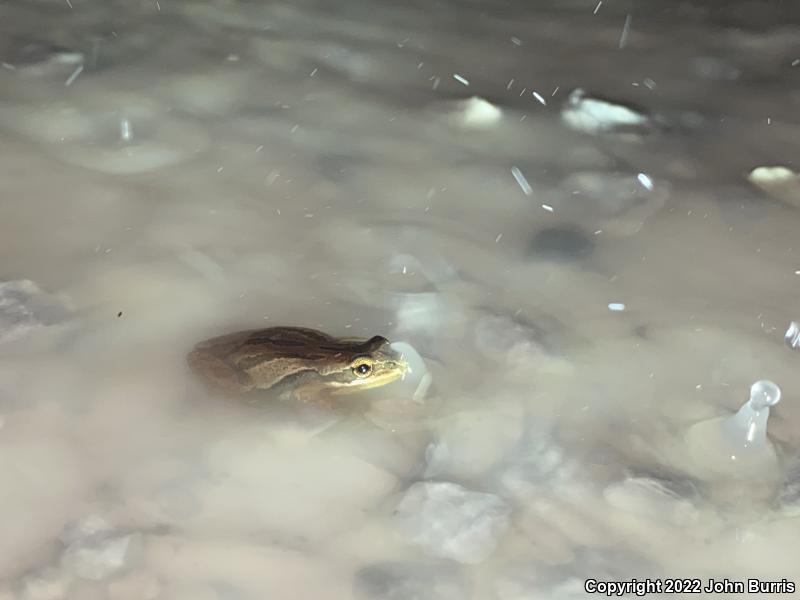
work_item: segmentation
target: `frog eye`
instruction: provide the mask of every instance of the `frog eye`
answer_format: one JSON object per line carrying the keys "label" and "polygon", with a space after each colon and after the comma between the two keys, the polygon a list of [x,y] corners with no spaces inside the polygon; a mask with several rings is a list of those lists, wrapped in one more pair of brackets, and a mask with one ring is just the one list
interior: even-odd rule
{"label": "frog eye", "polygon": [[373,367],[373,362],[371,359],[364,357],[355,360],[351,365],[354,375],[359,378],[363,378],[368,377],[372,373]]}

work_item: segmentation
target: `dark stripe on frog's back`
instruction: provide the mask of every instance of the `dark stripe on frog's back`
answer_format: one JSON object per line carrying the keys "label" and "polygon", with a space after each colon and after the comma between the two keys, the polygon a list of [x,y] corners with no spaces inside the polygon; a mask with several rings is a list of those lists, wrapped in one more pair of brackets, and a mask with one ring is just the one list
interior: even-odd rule
{"label": "dark stripe on frog's back", "polygon": [[[322,379],[326,376],[314,368],[313,364],[309,364],[308,367],[292,372],[287,367],[284,361],[292,361],[294,357],[281,357],[266,361],[254,358],[246,365],[244,360],[239,363],[238,367],[246,372],[252,380],[262,382],[258,387],[262,389],[284,388],[289,383],[295,383],[302,379]],[[259,365],[267,365],[263,368],[259,369]],[[301,357],[307,361],[306,357]]]}
{"label": "dark stripe on frog's back", "polygon": [[276,352],[275,355],[298,358],[306,357],[311,360],[325,358],[337,353],[348,353],[370,352],[376,350],[386,342],[385,338],[378,336],[371,338],[357,338],[339,339],[310,328],[270,328],[262,330],[254,330],[248,333],[240,348],[250,345],[269,345],[277,349],[314,348],[325,353],[319,356],[309,351],[303,352],[301,357],[289,352]]}
{"label": "dark stripe on frog's back", "polygon": [[321,332],[312,329],[293,327],[275,327],[257,330],[250,330],[250,334],[247,338],[247,343],[270,343],[277,346],[286,347],[294,347],[311,344],[316,345],[335,342],[335,338]]}

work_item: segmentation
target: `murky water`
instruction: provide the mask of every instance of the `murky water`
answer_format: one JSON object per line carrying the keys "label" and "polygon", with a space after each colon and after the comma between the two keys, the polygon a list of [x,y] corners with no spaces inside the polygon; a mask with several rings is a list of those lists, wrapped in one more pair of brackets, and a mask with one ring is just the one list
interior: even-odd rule
{"label": "murky water", "polygon": [[[7,3],[0,8],[0,254],[0,403],[0,599],[211,599],[508,600],[585,597],[584,581],[681,578],[798,582],[800,358],[782,339],[791,321],[800,319],[800,180],[795,179],[800,131],[800,11],[789,3],[559,2],[315,3],[71,0]],[[183,357],[196,341],[224,332],[271,325],[304,325],[342,336],[382,335],[409,343],[425,357],[435,384],[425,403],[415,402],[409,385],[389,385],[335,415],[286,405],[244,406],[207,395],[188,375]],[[710,476],[697,465],[720,447],[688,448],[690,426],[737,411],[758,379],[776,381],[784,394],[768,420],[775,453],[761,474]],[[569,103],[576,88],[634,122],[623,131],[587,130],[589,105]],[[765,191],[746,178],[758,166],[784,166],[790,179]]]}

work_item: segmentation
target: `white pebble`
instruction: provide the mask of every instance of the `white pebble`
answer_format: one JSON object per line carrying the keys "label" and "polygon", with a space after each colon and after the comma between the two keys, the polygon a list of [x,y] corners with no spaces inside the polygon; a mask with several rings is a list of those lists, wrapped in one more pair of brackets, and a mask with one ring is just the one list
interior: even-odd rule
{"label": "white pebble", "polygon": [[502,111],[498,108],[484,99],[477,97],[473,97],[461,103],[460,109],[458,113],[458,119],[461,125],[465,127],[476,128],[484,128],[496,124],[502,117]]}
{"label": "white pebble", "polygon": [[471,491],[457,484],[446,482],[417,482],[409,488],[398,505],[395,514],[399,526],[411,542],[421,547],[431,555],[456,561],[465,564],[479,564],[493,554],[501,538],[510,524],[510,507],[497,495]]}

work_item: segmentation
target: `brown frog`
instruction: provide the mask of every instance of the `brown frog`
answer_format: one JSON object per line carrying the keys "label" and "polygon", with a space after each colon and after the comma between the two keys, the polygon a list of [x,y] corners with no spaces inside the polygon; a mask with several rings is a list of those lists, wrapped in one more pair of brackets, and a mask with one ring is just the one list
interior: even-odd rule
{"label": "brown frog", "polygon": [[236,395],[259,391],[268,392],[272,395],[330,405],[331,396],[350,393],[382,386],[403,377],[408,370],[408,364],[390,345],[386,338],[377,335],[369,339],[336,338],[312,329],[293,327],[272,327],[267,329],[248,330],[213,338],[200,343],[186,356],[190,368],[211,388],[229,394]]}

